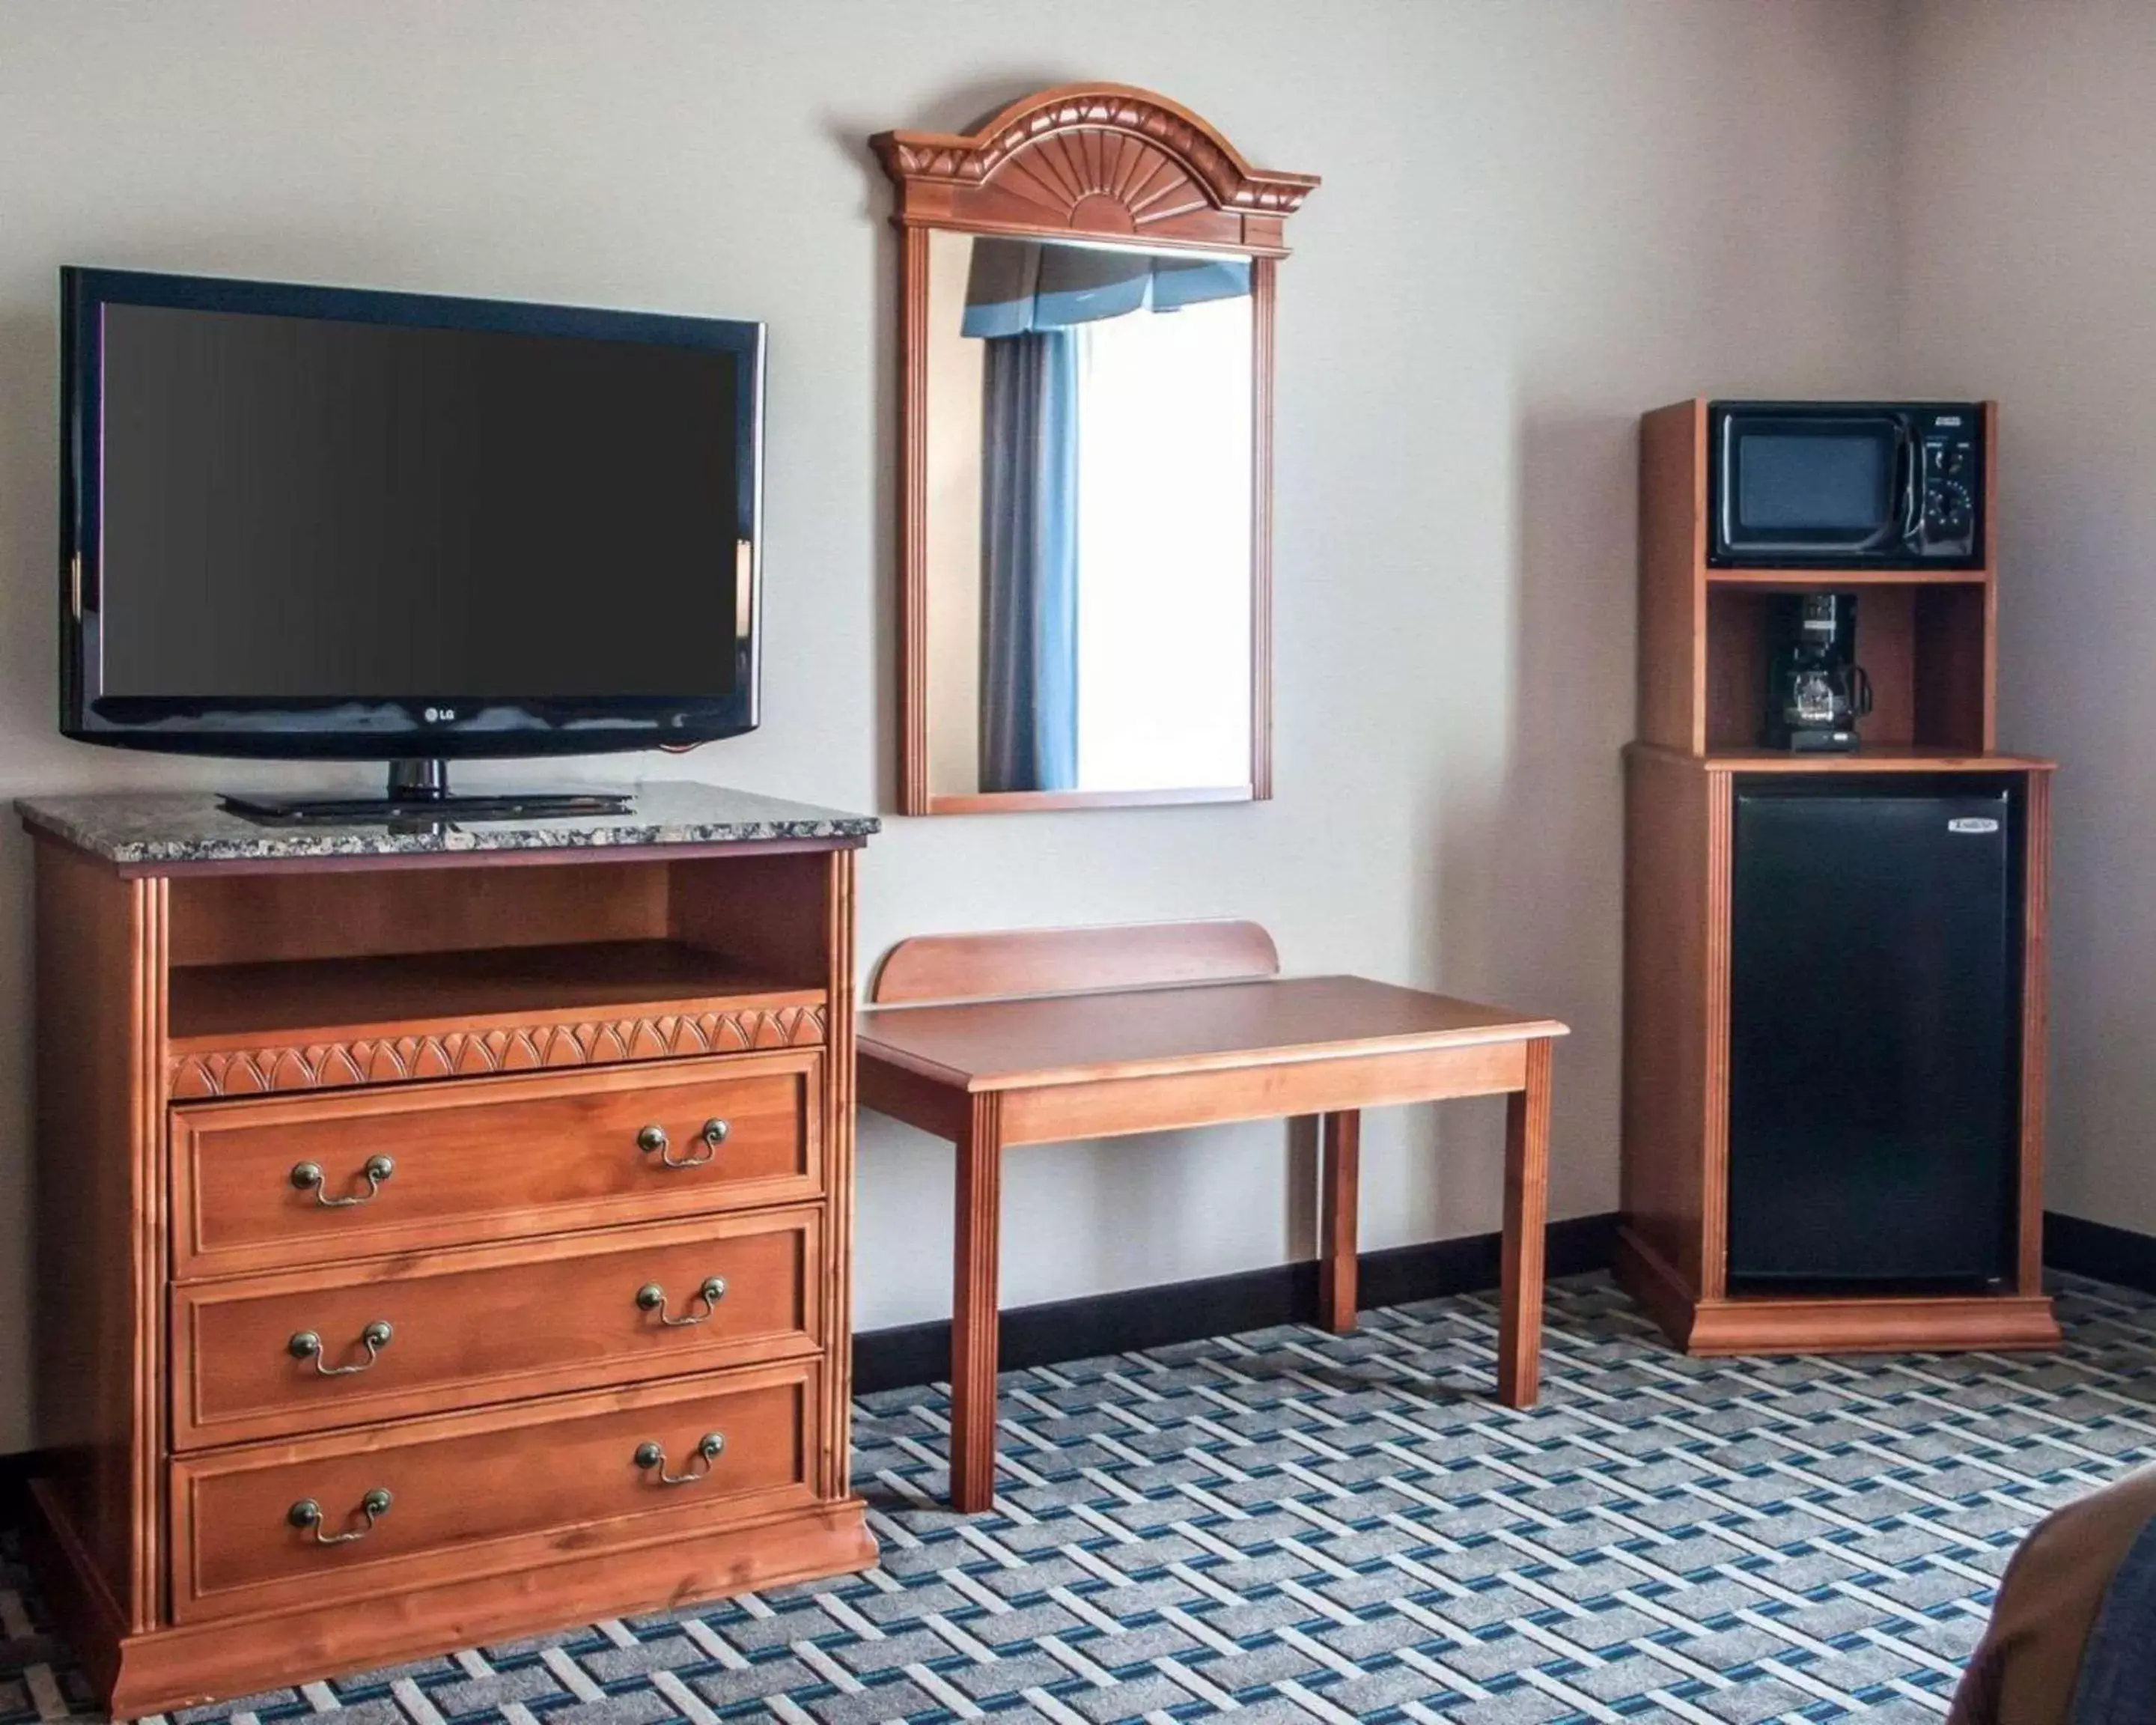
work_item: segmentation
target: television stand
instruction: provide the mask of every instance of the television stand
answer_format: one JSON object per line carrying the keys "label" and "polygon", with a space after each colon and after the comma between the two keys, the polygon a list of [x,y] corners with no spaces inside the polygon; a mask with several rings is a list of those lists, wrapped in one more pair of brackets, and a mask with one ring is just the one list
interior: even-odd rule
{"label": "television stand", "polygon": [[624,815],[631,812],[634,798],[626,792],[454,793],[449,789],[447,761],[439,758],[409,758],[390,762],[386,795],[377,798],[321,798],[219,794],[220,805],[230,813],[264,823],[345,824],[421,819],[478,821]]}
{"label": "television stand", "polygon": [[676,780],[642,788],[631,820],[536,823],[413,839],[382,829],[250,828],[194,794],[63,798],[19,806],[32,839],[38,1052],[36,1395],[48,1414],[20,1522],[54,1630],[80,1663],[85,1712],[128,1721],[295,1684],[866,1568],[876,1549],[850,1483],[855,859],[874,819]]}

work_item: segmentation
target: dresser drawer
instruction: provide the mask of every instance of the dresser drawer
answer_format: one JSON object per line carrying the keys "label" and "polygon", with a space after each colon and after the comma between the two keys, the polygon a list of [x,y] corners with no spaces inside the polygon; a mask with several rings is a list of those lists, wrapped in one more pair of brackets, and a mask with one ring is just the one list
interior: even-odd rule
{"label": "dresser drawer", "polygon": [[172,1296],[172,1446],[183,1450],[617,1383],[632,1383],[814,1353],[823,1342],[821,1210],[801,1208],[573,1235],[531,1245],[482,1246],[179,1286]]}
{"label": "dresser drawer", "polygon": [[172,1111],[173,1274],[180,1278],[291,1267],[598,1225],[802,1200],[820,1193],[819,1050],[800,1051],[552,1075],[451,1081],[438,1084],[184,1106]]}
{"label": "dresser drawer", "polygon": [[360,1432],[213,1452],[172,1462],[172,1614],[177,1622],[377,1597],[385,1590],[535,1568],[552,1559],[676,1538],[805,1505],[816,1495],[813,1444],[818,1364],[808,1360],[628,1390],[559,1398],[483,1413],[403,1421]]}

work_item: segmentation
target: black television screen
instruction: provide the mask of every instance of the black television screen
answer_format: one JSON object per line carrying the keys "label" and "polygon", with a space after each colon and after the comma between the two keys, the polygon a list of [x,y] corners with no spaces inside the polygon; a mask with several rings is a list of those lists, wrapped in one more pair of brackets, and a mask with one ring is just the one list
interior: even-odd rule
{"label": "black television screen", "polygon": [[754,725],[762,326],[740,322],[105,271],[68,270],[63,285],[68,435],[62,729],[85,740],[223,753],[377,757],[549,753],[702,741]]}

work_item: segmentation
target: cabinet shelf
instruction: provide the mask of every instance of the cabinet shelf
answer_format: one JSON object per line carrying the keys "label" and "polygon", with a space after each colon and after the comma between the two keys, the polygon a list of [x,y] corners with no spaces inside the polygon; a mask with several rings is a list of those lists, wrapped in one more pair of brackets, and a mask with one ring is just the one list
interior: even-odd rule
{"label": "cabinet shelf", "polygon": [[1796,752],[1764,748],[1726,748],[1714,750],[1702,759],[1706,768],[1739,772],[1844,773],[1990,773],[2049,771],[2056,764],[2041,757],[1896,744],[1846,754]]}
{"label": "cabinet shelf", "polygon": [[790,853],[621,860],[583,853],[548,865],[305,870],[271,874],[204,872],[170,881],[166,1028],[167,1093],[176,1101],[822,1045],[833,1017],[827,954],[833,915],[821,856]]}
{"label": "cabinet shelf", "polygon": [[642,940],[371,957],[321,958],[175,967],[169,980],[169,1043],[176,1056],[270,1042],[316,1045],[454,1029],[475,1031],[542,1019],[549,1024],[705,1011],[764,1014],[824,1005],[823,989],[787,985],[714,952],[672,940]]}
{"label": "cabinet shelf", "polygon": [[1984,586],[1990,580],[1990,572],[1984,567],[1948,569],[1874,568],[1850,569],[1725,567],[1707,567],[1703,572],[1707,586],[1741,587],[1789,591],[1833,591],[1895,586]]}
{"label": "cabinet shelf", "polygon": [[[1987,527],[1982,563],[1975,568],[1712,567],[1704,507],[1710,451],[1706,401],[1676,403],[1645,416],[1641,427],[1639,732],[1641,739],[1702,755],[1741,753],[1762,742],[1779,594],[1847,591],[1857,597],[1854,650],[1876,693],[1876,709],[1856,726],[1866,746],[1883,755],[1935,749],[1974,756],[1994,748],[1995,523]],[[1995,412],[1985,408],[1986,449],[1995,449]]]}
{"label": "cabinet shelf", "polygon": [[[1877,754],[1982,754],[1990,742],[1989,593],[1984,583],[1910,582],[1898,578],[1866,584],[1856,600],[1856,657],[1869,675],[1877,705],[1856,726],[1866,747]],[[1709,584],[1703,635],[1704,752],[1744,754],[1761,742],[1768,677],[1768,626],[1775,591],[1762,583]]]}

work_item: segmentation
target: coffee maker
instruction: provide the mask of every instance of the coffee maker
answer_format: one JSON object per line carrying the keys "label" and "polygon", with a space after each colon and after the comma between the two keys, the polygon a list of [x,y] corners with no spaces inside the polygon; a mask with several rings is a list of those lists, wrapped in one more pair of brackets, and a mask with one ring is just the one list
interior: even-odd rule
{"label": "coffee maker", "polygon": [[1854,752],[1860,747],[1856,722],[1872,711],[1870,680],[1855,660],[1856,596],[1853,593],[1815,592],[1773,596],[1768,612],[1765,746],[1802,752]]}

